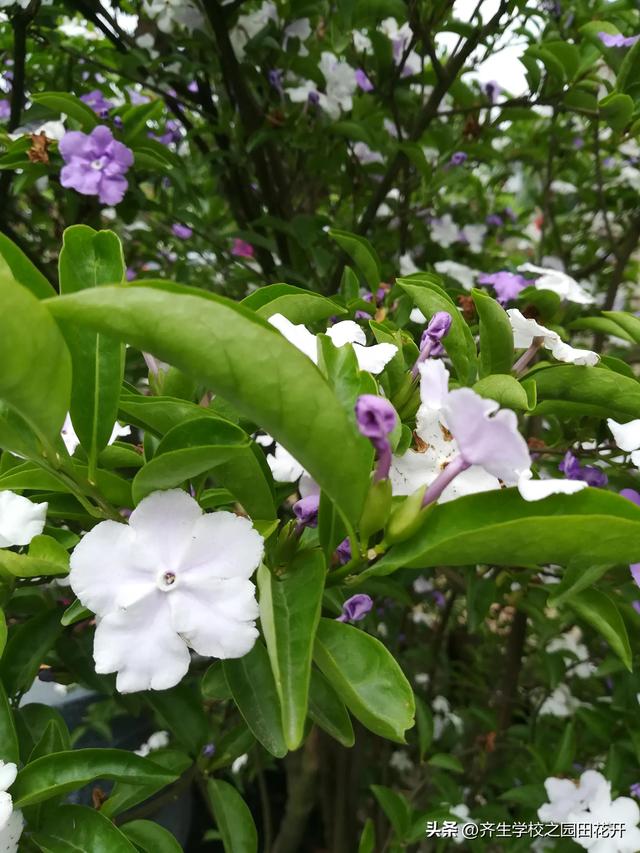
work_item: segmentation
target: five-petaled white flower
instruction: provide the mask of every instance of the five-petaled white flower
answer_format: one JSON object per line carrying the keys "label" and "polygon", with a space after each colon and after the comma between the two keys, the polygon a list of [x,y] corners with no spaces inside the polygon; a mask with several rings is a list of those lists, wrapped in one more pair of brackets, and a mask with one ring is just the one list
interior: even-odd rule
{"label": "five-petaled white flower", "polygon": [[[336,347],[341,347],[349,343],[353,346],[360,369],[373,374],[380,373],[397,352],[397,348],[394,344],[383,343],[370,346],[366,346],[366,336],[364,331],[356,322],[349,320],[344,320],[327,329],[326,333]],[[303,324],[295,324],[280,314],[274,314],[269,319],[269,323],[279,330],[286,339],[317,364],[318,358],[316,337]]]}
{"label": "five-petaled white flower", "polygon": [[622,450],[631,454],[631,460],[636,467],[640,468],[640,419],[635,419],[625,424],[619,423],[612,418],[608,418],[607,423],[617,445]]}
{"label": "five-petaled white flower", "polygon": [[189,647],[201,655],[223,659],[241,657],[250,651],[258,634],[255,623],[258,613],[254,585],[249,579],[261,560],[264,541],[248,520],[224,511],[204,515],[196,500],[178,489],[153,493],[141,501],[126,525],[104,520],[83,537],[71,556],[69,583],[80,601],[98,616],[93,650],[97,670],[99,674],[117,672],[117,688],[121,693],[150,689],[164,690],[177,684],[187,672],[190,660]]}
{"label": "five-petaled white flower", "polygon": [[513,330],[515,349],[528,348],[536,338],[542,338],[542,346],[551,351],[552,355],[559,361],[585,366],[595,366],[600,360],[599,355],[592,351],[574,348],[562,341],[557,333],[539,324],[535,320],[526,318],[518,309],[508,309],[507,313]]}
{"label": "five-petaled white flower", "polygon": [[594,298],[577,282],[571,276],[557,269],[536,266],[530,263],[526,263],[517,268],[522,272],[530,272],[538,275],[534,286],[538,289],[550,290],[558,295],[561,299],[587,305],[594,303]]}
{"label": "five-petaled white flower", "polygon": [[9,491],[0,491],[0,549],[16,545],[28,545],[34,537],[41,534],[44,528],[48,506],[47,502],[35,504],[25,497]]}
{"label": "five-petaled white flower", "polygon": [[24,819],[21,811],[13,809],[13,802],[8,790],[15,780],[17,773],[16,763],[6,763],[0,760],[0,851],[8,853],[16,853],[20,837],[24,827]]}

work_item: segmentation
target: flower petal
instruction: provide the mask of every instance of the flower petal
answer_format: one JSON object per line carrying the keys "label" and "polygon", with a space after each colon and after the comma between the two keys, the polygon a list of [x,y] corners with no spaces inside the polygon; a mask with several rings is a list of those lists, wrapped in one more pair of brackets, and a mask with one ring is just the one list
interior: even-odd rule
{"label": "flower petal", "polygon": [[622,450],[628,452],[634,451],[640,449],[640,419],[636,419],[624,424],[619,423],[611,418],[607,418],[607,423],[617,445]]}
{"label": "flower petal", "polygon": [[553,479],[555,478],[534,480],[532,470],[526,470],[521,473],[518,482],[518,489],[523,499],[530,502],[543,499],[553,494],[573,494],[587,487],[587,483],[581,480]]}
{"label": "flower petal", "polygon": [[318,360],[316,337],[301,324],[294,324],[281,314],[277,313],[268,318],[268,322],[272,325],[294,346],[302,352],[316,364]]}
{"label": "flower petal", "polygon": [[17,853],[20,838],[24,829],[25,823],[23,815],[21,810],[13,810],[13,811],[4,827],[0,831],[0,853]]}
{"label": "flower petal", "polygon": [[449,372],[443,362],[437,359],[429,359],[419,364],[420,380],[420,397],[422,405],[435,410],[441,409],[445,402],[448,392],[449,376]]}
{"label": "flower petal", "polygon": [[366,335],[364,331],[355,321],[349,320],[339,322],[327,329],[326,334],[337,348],[349,343],[357,343],[366,346]]}
{"label": "flower petal", "polygon": [[360,369],[368,372],[372,374],[377,374],[381,372],[389,361],[394,357],[397,351],[397,347],[393,344],[385,343],[378,344],[368,347],[355,343],[353,346]]}
{"label": "flower petal", "polygon": [[13,783],[17,775],[17,768],[16,764],[11,762],[5,763],[4,761],[0,761],[0,792],[6,792]]}
{"label": "flower petal", "polygon": [[600,356],[596,353],[592,351],[572,347],[568,344],[559,340],[550,347],[553,356],[559,361],[584,366],[596,366],[600,360]]}
{"label": "flower petal", "polygon": [[27,498],[9,491],[0,491],[0,547],[7,547],[15,545],[28,545],[34,537],[41,534],[44,528],[48,506],[47,502],[34,504]]}
{"label": "flower petal", "polygon": [[225,510],[201,516],[193,527],[187,549],[182,562],[183,569],[180,574],[180,581],[184,577],[191,584],[206,583],[209,578],[249,578],[253,573],[259,564],[263,553],[264,540],[248,520]]}
{"label": "flower petal", "polygon": [[182,563],[183,557],[191,539],[193,527],[203,514],[196,500],[180,489],[154,492],[143,499],[130,516],[129,524],[135,535],[135,547],[137,552],[143,559],[145,565],[154,566],[157,572],[164,570],[175,571]]}

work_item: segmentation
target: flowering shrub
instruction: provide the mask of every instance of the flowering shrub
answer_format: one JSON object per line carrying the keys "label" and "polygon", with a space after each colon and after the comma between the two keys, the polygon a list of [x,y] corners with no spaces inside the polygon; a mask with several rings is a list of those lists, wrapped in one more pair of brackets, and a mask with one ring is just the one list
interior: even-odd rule
{"label": "flowering shrub", "polygon": [[603,853],[640,851],[639,631],[640,627],[640,398],[639,371],[640,14],[632,0],[434,2],[149,2],[91,6],[3,2],[0,134],[0,851],[274,851],[590,850]]}

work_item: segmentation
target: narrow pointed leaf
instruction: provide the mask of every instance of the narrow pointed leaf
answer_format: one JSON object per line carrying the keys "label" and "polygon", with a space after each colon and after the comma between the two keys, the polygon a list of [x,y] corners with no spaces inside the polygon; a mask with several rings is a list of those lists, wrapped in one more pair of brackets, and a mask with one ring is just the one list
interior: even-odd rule
{"label": "narrow pointed leaf", "polygon": [[222,838],[225,853],[257,853],[258,843],[256,828],[250,810],[235,787],[219,779],[211,779],[207,784],[207,790],[218,828]]}

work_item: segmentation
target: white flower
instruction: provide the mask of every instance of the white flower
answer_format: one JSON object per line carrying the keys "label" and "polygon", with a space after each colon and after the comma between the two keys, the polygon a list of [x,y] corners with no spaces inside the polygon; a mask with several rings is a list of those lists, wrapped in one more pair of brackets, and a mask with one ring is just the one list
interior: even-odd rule
{"label": "white flower", "polygon": [[531,469],[520,473],[517,484],[520,495],[527,501],[535,501],[543,499],[554,494],[574,494],[589,486],[585,481],[556,478],[546,478],[534,480]]}
{"label": "white flower", "polygon": [[564,684],[560,684],[555,689],[550,696],[546,698],[541,707],[539,713],[542,717],[545,715],[559,717],[565,717],[572,716],[582,703],[573,697],[568,686]]}
{"label": "white flower", "polygon": [[17,773],[17,767],[15,763],[6,763],[0,760],[0,852],[15,853],[18,849],[18,843],[24,827],[24,819],[20,810],[14,810],[12,798],[8,790],[15,780]]}
{"label": "white flower", "polygon": [[48,506],[46,502],[35,504],[25,497],[9,491],[0,491],[0,549],[17,545],[28,545],[34,537],[41,534],[44,528]]}
{"label": "white flower", "polygon": [[426,323],[427,319],[419,308],[413,308],[410,313],[409,319],[413,322],[421,325]]}
{"label": "white flower", "polygon": [[[80,444],[80,441],[76,433],[69,413],[68,413],[60,433],[68,453],[72,455]],[[127,436],[131,434],[131,428],[127,425],[120,425],[117,421],[114,426],[108,442],[109,445],[113,444],[119,437]]]}
{"label": "white flower", "polygon": [[514,345],[516,349],[529,347],[535,338],[543,338],[542,346],[550,351],[557,360],[568,363],[585,366],[595,366],[599,361],[599,355],[592,351],[574,348],[562,341],[557,333],[539,324],[535,320],[526,318],[518,309],[508,309],[507,311],[514,335]]}
{"label": "white flower", "polygon": [[190,660],[189,648],[206,657],[239,658],[251,651],[258,633],[254,625],[258,614],[254,585],[249,579],[261,560],[264,541],[248,520],[225,511],[204,514],[196,501],[180,489],[151,493],[132,513],[128,525],[104,520],[83,537],[71,556],[69,582],[76,596],[98,616],[94,645],[96,673],[118,672],[116,686],[121,693],[150,689],[164,690],[177,684],[187,672]]}
{"label": "white flower", "polygon": [[413,583],[413,589],[416,594],[425,594],[432,591],[434,589],[434,585],[432,580],[420,575]]}
{"label": "white flower", "polygon": [[409,773],[414,769],[414,765],[409,755],[406,750],[394,750],[391,754],[389,762],[389,766],[397,771],[398,773],[403,774]]}
{"label": "white flower", "polygon": [[384,163],[384,157],[380,152],[372,150],[365,142],[360,141],[353,144],[353,152],[356,158],[364,165],[375,163]]}
{"label": "white flower", "polygon": [[293,103],[305,103],[308,101],[310,93],[318,91],[315,82],[309,80],[305,80],[300,85],[293,87],[287,87],[285,91]]}
{"label": "white flower", "polygon": [[275,4],[269,0],[265,0],[257,11],[248,14],[240,15],[234,28],[230,33],[230,40],[237,58],[241,61],[244,57],[246,44],[252,39],[272,20],[277,22],[278,18],[277,10]]}
{"label": "white flower", "polygon": [[[561,651],[565,651],[570,654],[562,657],[566,667],[570,667],[570,674],[582,679],[590,677],[594,673],[596,668],[594,664],[589,661],[589,652],[586,646],[581,642],[582,636],[582,632],[578,626],[574,626],[572,629],[558,637],[554,638],[547,646],[546,651],[550,653]],[[576,659],[580,662],[576,665]]]}
{"label": "white flower", "polygon": [[429,226],[431,240],[445,248],[447,248],[460,239],[460,229],[453,220],[451,215],[447,213],[441,218],[432,220]]}
{"label": "white flower", "polygon": [[570,276],[561,271],[551,268],[535,266],[529,263],[525,263],[519,267],[519,271],[535,273],[539,276],[535,282],[535,288],[549,290],[554,292],[563,299],[581,304],[592,304],[594,299],[583,287]]}
{"label": "white flower", "polygon": [[373,46],[370,38],[367,33],[361,30],[354,30],[352,34],[353,44],[357,52],[365,54],[373,54]]}
{"label": "white flower", "polygon": [[153,751],[167,747],[170,740],[168,731],[161,730],[153,733],[152,734],[147,741],[142,744],[139,749],[135,750],[135,754],[145,757]]}
{"label": "white flower", "polygon": [[300,41],[300,45],[298,53],[299,56],[307,56],[309,52],[304,43],[311,34],[312,30],[309,19],[305,17],[295,20],[286,26],[284,32],[283,48],[286,49],[289,38],[296,38]]}
{"label": "white flower", "polygon": [[461,231],[461,236],[468,244],[469,250],[474,253],[478,253],[482,251],[483,245],[487,232],[487,226],[479,224],[475,224],[473,225],[465,225]]}
{"label": "white flower", "polygon": [[435,697],[432,702],[432,709],[434,713],[434,738],[438,739],[449,724],[459,733],[463,731],[463,722],[460,716],[451,711],[449,703],[446,697],[440,695]]}
{"label": "white flower", "polygon": [[470,290],[474,285],[479,272],[463,264],[449,260],[439,261],[434,264],[436,271],[442,274],[447,275],[456,280],[466,289]]}
{"label": "white flower", "polygon": [[239,773],[248,763],[249,757],[247,753],[244,753],[236,758],[231,765],[231,772],[235,774]]}
{"label": "white flower", "polygon": [[158,27],[163,33],[171,33],[177,26],[186,28],[190,32],[202,26],[204,22],[202,15],[196,5],[188,0],[143,0],[143,9],[148,16],[155,20]]}
{"label": "white flower", "polygon": [[[336,323],[325,332],[337,348],[349,344],[353,346],[360,369],[375,374],[380,373],[397,352],[397,346],[385,343],[367,346],[365,333],[358,324],[351,320],[347,320]],[[278,329],[285,338],[314,362],[318,363],[317,345],[316,336],[309,332],[304,325],[292,323],[281,314],[274,314],[269,318],[269,322]]]}
{"label": "white flower", "polygon": [[399,268],[401,276],[409,276],[419,271],[419,269],[416,265],[412,257],[409,253],[403,253],[399,259]]}
{"label": "white flower", "polygon": [[350,111],[353,105],[352,96],[357,88],[356,74],[354,69],[344,60],[327,51],[322,51],[319,67],[326,81],[325,93],[319,93],[319,105],[334,119],[338,119],[342,111]]}
{"label": "white flower", "polygon": [[476,825],[476,822],[470,819],[470,810],[466,804],[460,804],[453,807],[449,807],[449,812],[459,819],[458,826],[458,833],[453,838],[454,843],[458,845],[462,844],[466,839],[464,832],[464,827],[468,825]]}
{"label": "white flower", "polygon": [[612,418],[608,418],[607,423],[617,445],[621,450],[631,453],[631,459],[634,465],[640,468],[640,419],[636,419],[624,424],[619,423]]}
{"label": "white flower", "polygon": [[556,179],[550,184],[550,188],[552,191],[563,195],[576,193],[578,191],[575,185],[563,180]]}

